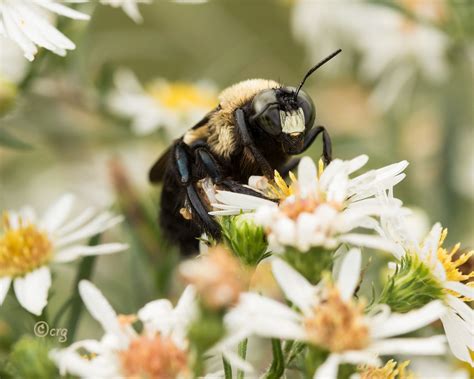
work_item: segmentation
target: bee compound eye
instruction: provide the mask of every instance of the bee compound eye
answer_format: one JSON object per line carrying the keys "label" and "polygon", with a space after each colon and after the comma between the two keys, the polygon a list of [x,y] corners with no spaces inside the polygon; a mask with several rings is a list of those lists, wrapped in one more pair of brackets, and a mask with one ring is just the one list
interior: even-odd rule
{"label": "bee compound eye", "polygon": [[279,112],[279,105],[275,90],[265,90],[256,95],[252,101],[251,110],[251,119],[264,130],[271,135],[279,135],[281,132],[281,122]]}

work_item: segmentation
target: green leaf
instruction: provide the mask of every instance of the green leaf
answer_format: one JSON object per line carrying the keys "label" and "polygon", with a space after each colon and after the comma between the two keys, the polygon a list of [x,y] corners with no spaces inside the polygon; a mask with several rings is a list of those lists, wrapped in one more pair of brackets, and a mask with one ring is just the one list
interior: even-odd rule
{"label": "green leaf", "polygon": [[15,149],[30,149],[33,147],[30,145],[22,141],[16,137],[12,135],[4,129],[0,129],[0,147],[5,147]]}

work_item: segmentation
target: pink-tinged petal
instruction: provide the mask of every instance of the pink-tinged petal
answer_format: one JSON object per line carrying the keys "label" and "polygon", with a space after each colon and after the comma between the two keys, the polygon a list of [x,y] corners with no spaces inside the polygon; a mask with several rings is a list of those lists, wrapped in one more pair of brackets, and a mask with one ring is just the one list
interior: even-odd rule
{"label": "pink-tinged petal", "polygon": [[310,313],[315,299],[316,292],[314,287],[300,274],[285,262],[279,259],[275,259],[272,263],[272,270],[275,278],[285,295],[287,299],[297,306],[305,314]]}
{"label": "pink-tinged petal", "polygon": [[0,305],[2,305],[5,298],[7,294],[10,287],[11,281],[12,279],[9,277],[2,277],[4,278],[0,278]]}
{"label": "pink-tinged petal", "polygon": [[359,249],[352,248],[347,254],[342,262],[339,274],[337,278],[337,287],[339,290],[341,297],[345,302],[351,299],[358,284],[360,279],[361,259],[361,253]]}
{"label": "pink-tinged petal", "polygon": [[48,292],[51,285],[51,274],[48,267],[45,266],[29,273],[23,277],[16,278],[13,283],[15,294],[19,302],[23,308],[36,315],[39,316],[42,312],[47,303]]}

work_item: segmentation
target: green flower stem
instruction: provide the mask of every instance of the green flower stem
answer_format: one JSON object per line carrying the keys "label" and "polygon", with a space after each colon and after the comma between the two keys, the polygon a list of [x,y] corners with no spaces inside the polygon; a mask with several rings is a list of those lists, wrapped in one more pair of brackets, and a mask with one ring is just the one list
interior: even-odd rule
{"label": "green flower stem", "polygon": [[232,368],[229,362],[223,357],[222,358],[224,370],[224,375],[225,379],[232,379]]}
{"label": "green flower stem", "polygon": [[[68,334],[68,338],[70,341],[74,340],[75,335],[78,323],[80,319],[81,313],[83,308],[83,304],[79,294],[78,286],[80,281],[91,277],[95,262],[97,256],[89,256],[83,258],[79,266],[74,283],[73,292],[74,290],[73,301],[71,307],[69,321],[67,325]],[[98,244],[100,240],[100,233],[90,239],[89,246],[93,246]]]}
{"label": "green flower stem", "polygon": [[285,369],[285,359],[281,347],[281,343],[279,339],[272,339],[272,346],[273,360],[271,365],[267,372],[264,376],[265,379],[278,379],[282,377],[284,373]]}
{"label": "green flower stem", "polygon": [[282,256],[282,258],[286,261],[301,274],[312,284],[317,284],[321,279],[323,272],[332,270],[332,268],[334,257],[333,251],[327,250],[321,247],[314,247],[306,252],[302,252],[292,247],[288,247]]}
{"label": "green flower stem", "polygon": [[[239,343],[238,348],[238,354],[244,361],[246,358],[248,339],[246,339]],[[242,370],[238,370],[237,373],[237,379],[244,379],[245,374],[244,373]]]}

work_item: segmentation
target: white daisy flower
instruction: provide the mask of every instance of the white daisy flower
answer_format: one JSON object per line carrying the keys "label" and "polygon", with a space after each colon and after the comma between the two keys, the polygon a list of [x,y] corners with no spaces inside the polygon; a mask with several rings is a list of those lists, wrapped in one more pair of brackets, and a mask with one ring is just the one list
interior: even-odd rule
{"label": "white daisy flower", "polygon": [[329,352],[328,359],[315,371],[314,378],[323,379],[337,378],[338,366],[343,363],[362,364],[377,366],[382,364],[378,357],[395,354],[440,355],[445,353],[445,336],[437,336],[426,338],[393,338],[419,329],[437,320],[446,310],[440,301],[435,301],[418,310],[403,314],[392,314],[387,306],[382,306],[368,314],[364,313],[364,303],[353,300],[353,295],[359,281],[361,262],[361,252],[357,249],[352,249],[345,255],[333,284],[322,282],[314,286],[290,266],[281,260],[274,260],[272,264],[274,276],[286,297],[298,309],[252,293],[242,294],[239,305],[226,316],[226,323],[232,328],[239,330],[241,338],[254,334],[264,337],[300,341],[323,348]]}
{"label": "white daisy flower", "polygon": [[79,20],[88,20],[90,17],[86,14],[77,11],[67,7],[54,0],[0,0],[0,34],[1,34],[17,43],[23,51],[24,55],[28,60],[32,61],[38,50],[37,46],[45,48],[57,54],[62,56],[66,55],[66,50],[71,50],[75,49],[75,44],[68,38],[53,26],[50,19],[53,14]]}
{"label": "white daisy flower", "polygon": [[[438,28],[414,20],[409,18],[401,12],[390,7],[372,4],[361,4],[353,17],[357,19],[357,47],[362,54],[361,68],[361,75],[370,80],[378,80],[377,84],[372,95],[372,100],[383,110],[387,110],[400,98],[413,90],[417,77],[429,83],[439,83],[445,80],[448,75],[447,51],[449,46],[449,37]],[[383,34],[383,43],[378,37]]]}
{"label": "white daisy flower", "polygon": [[[374,104],[384,111],[391,107],[399,98],[407,96],[407,92],[412,90],[416,79],[420,77],[428,83],[439,83],[447,78],[449,65],[446,56],[450,41],[447,35],[438,28],[412,19],[402,12],[389,6],[359,1],[334,0],[329,2],[300,0],[295,4],[292,22],[294,33],[307,47],[314,60],[324,50],[330,51],[335,46],[346,47],[361,56],[360,75],[370,81],[377,81],[372,97]],[[420,18],[428,18],[432,21],[440,21],[446,13],[441,8],[441,1],[426,2],[414,1],[401,1],[403,6]]]}
{"label": "white daisy flower", "polygon": [[[318,169],[309,157],[303,157],[298,167],[298,178],[291,174],[292,183],[289,187],[277,172],[273,184],[267,183],[265,178],[250,177],[249,184],[269,197],[277,199],[279,203],[253,196],[218,190],[216,197],[218,203],[211,204],[216,210],[209,213],[213,215],[228,215],[254,211],[255,222],[265,227],[270,248],[276,252],[282,251],[284,246],[293,246],[303,252],[307,251],[313,246],[322,246],[328,249],[335,249],[344,239],[344,234],[358,227],[373,228],[376,223],[372,216],[379,216],[381,208],[374,196],[380,190],[393,187],[406,176],[402,172],[409,163],[404,161],[351,178],[349,176],[363,166],[369,160],[365,154],[348,161],[334,160],[325,168],[320,164]],[[393,200],[395,205],[399,205],[399,200]],[[360,234],[361,242],[365,235]]]}
{"label": "white daisy flower", "polygon": [[169,82],[163,79],[154,80],[144,88],[130,70],[118,70],[114,78],[115,88],[109,97],[108,104],[111,110],[117,114],[132,120],[132,130],[139,135],[147,135],[160,128],[164,128],[172,138],[179,136],[182,132],[200,120],[203,116],[218,104],[216,88],[208,83]]}
{"label": "white daisy flower", "polygon": [[31,208],[25,208],[18,212],[10,211],[3,214],[2,232],[0,236],[0,305],[2,304],[12,282],[16,297],[23,308],[36,315],[40,315],[47,304],[48,298],[48,292],[51,282],[50,264],[69,262],[83,256],[98,255],[115,253],[127,249],[127,245],[119,243],[109,243],[92,246],[83,245],[83,241],[108,229],[122,221],[122,217],[104,211],[97,213],[93,208],[87,208],[75,218],[69,218],[74,202],[74,197],[70,195],[64,195],[46,211],[43,217],[39,218]]}
{"label": "white daisy flower", "polygon": [[100,0],[101,3],[105,5],[109,5],[116,8],[121,7],[122,9],[134,22],[139,23],[143,22],[143,18],[138,8],[138,4],[150,4],[152,0]]}
{"label": "white daisy flower", "polygon": [[[379,249],[390,251],[399,262],[395,267],[404,267],[403,278],[398,274],[401,281],[410,278],[412,285],[425,293],[431,292],[433,297],[444,301],[449,311],[441,317],[441,318],[451,350],[457,358],[474,366],[471,356],[471,352],[474,348],[474,310],[466,303],[474,300],[474,282],[464,283],[474,277],[474,271],[463,273],[459,268],[474,256],[474,251],[459,253],[460,244],[458,243],[449,251],[442,246],[447,234],[447,229],[443,229],[439,223],[435,224],[425,239],[421,243],[414,238],[403,215],[397,212],[391,214],[387,212],[382,219],[382,227],[379,231],[381,235]],[[397,286],[397,274],[396,272],[392,297],[402,295]],[[422,279],[419,271],[420,267],[425,273]],[[374,237],[373,244],[377,247],[377,241]]]}
{"label": "white daisy flower", "polygon": [[[52,351],[50,355],[60,370],[61,375],[71,374],[84,378],[93,378],[112,379],[136,377],[165,378],[193,378],[191,367],[191,352],[187,333],[191,323],[195,320],[197,313],[196,295],[193,286],[188,286],[183,293],[174,309],[170,301],[163,299],[152,301],[139,310],[137,315],[117,315],[111,306],[99,290],[90,281],[82,281],[79,285],[79,290],[82,300],[91,314],[101,325],[106,334],[99,340],[87,340],[79,341],[64,349]],[[143,332],[139,333],[131,326],[135,321],[140,321],[143,325]]]}

